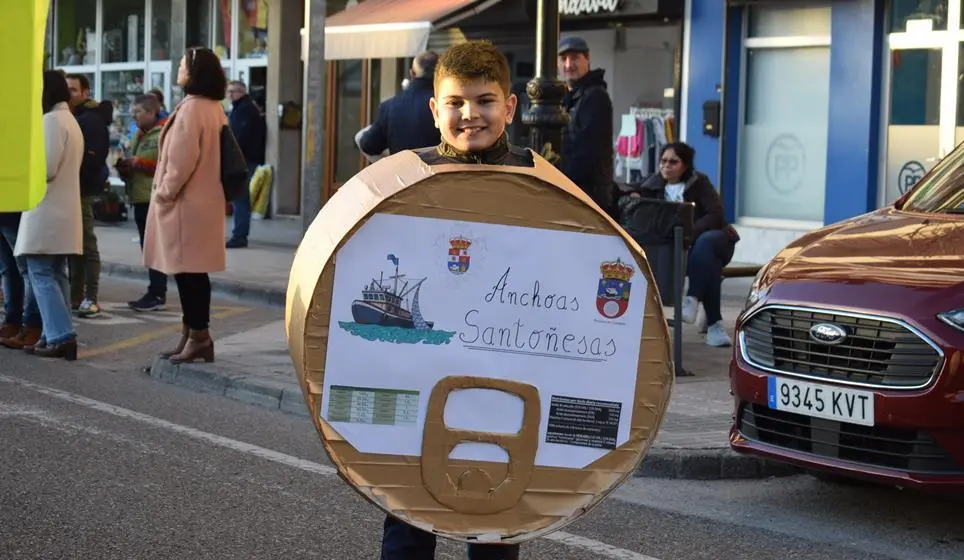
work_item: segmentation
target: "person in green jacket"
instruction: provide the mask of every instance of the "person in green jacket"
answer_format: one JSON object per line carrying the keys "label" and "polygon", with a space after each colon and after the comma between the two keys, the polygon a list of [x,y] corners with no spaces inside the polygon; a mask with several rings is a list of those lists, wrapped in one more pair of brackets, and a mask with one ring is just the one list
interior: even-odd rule
{"label": "person in green jacket", "polygon": [[[160,134],[168,118],[160,116],[162,108],[157,98],[151,95],[143,95],[136,98],[132,113],[138,127],[131,141],[126,157],[116,163],[116,167],[126,184],[126,191],[134,210],[134,218],[138,229],[140,244],[143,250],[146,220],[152,193],[153,176],[157,165]],[[165,309],[168,279],[164,273],[149,268],[149,286],[146,294],[136,301],[127,302],[130,308],[136,311],[160,311]]]}

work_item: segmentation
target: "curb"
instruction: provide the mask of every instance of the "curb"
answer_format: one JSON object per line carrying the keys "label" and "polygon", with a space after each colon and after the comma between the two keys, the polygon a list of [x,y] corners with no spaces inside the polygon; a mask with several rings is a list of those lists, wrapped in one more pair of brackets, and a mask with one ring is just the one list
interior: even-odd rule
{"label": "curb", "polygon": [[[232,375],[215,366],[189,363],[173,364],[168,360],[156,358],[146,372],[155,379],[202,393],[220,395],[240,402],[285,412],[308,418],[309,416],[300,387],[294,383],[271,385],[251,379],[245,375]],[[681,449],[657,445],[652,446],[636,473],[635,477],[696,480],[755,479],[796,474],[801,470],[790,466],[736,453],[728,448],[700,449]]]}
{"label": "curb", "polygon": [[[284,308],[286,304],[286,291],[269,287],[257,287],[219,279],[211,276],[212,293],[247,302],[257,303]],[[145,267],[117,263],[101,262],[101,274],[117,278],[147,281],[146,271]]]}

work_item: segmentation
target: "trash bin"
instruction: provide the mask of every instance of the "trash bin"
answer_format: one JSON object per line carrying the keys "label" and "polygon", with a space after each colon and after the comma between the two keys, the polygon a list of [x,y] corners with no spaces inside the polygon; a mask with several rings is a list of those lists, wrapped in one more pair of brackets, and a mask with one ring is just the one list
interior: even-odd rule
{"label": "trash bin", "polygon": [[625,205],[620,216],[622,226],[644,250],[652,270],[663,306],[672,306],[674,302],[674,272],[676,268],[676,259],[674,247],[674,228],[679,225],[683,227],[683,250],[680,256],[685,274],[686,259],[688,250],[692,243],[694,204],[689,202],[672,202],[659,199],[635,198]]}

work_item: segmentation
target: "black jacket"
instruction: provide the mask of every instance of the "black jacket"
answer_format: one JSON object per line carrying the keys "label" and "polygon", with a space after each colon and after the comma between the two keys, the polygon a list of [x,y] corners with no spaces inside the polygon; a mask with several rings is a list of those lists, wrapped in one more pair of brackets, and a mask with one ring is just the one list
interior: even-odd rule
{"label": "black jacket", "polygon": [[109,153],[110,141],[108,128],[113,119],[113,106],[108,100],[99,103],[93,100],[89,100],[74,108],[73,112],[76,118],[84,139],[84,155],[80,172],[80,187],[82,196],[95,196],[101,194],[105,191],[106,175],[106,160]]}
{"label": "black jacket", "polygon": [[414,150],[424,162],[430,165],[453,164],[476,164],[503,165],[525,167],[535,167],[531,150],[514,146],[508,141],[507,135],[503,134],[499,141],[494,145],[480,152],[462,152],[444,142],[436,146]]}
{"label": "black jacket", "polygon": [[[693,237],[694,241],[701,233],[710,230],[725,230],[735,242],[740,238],[735,229],[726,222],[721,198],[707,176],[695,170],[687,170],[682,178],[684,184],[683,201],[694,203],[694,212]],[[659,173],[655,173],[633,189],[640,197],[634,197],[628,194],[620,198],[618,202],[622,222],[632,220],[632,215],[643,202],[643,199],[658,199],[665,200],[666,181]]]}
{"label": "black jacket", "polygon": [[267,133],[266,122],[257,106],[249,96],[246,95],[233,103],[233,107],[229,117],[229,125],[241,149],[245,159],[249,165],[262,165],[265,161],[266,139]]}
{"label": "black jacket", "polygon": [[22,214],[21,212],[0,212],[0,227],[6,228],[10,228],[16,230],[19,226],[20,221]]}
{"label": "black jacket", "polygon": [[371,155],[381,154],[386,149],[392,154],[405,150],[411,150],[439,145],[441,139],[440,132],[434,125],[434,118],[428,104],[434,93],[433,81],[429,78],[414,78],[405,90],[380,104],[376,120],[359,140],[359,147],[365,153]]}
{"label": "black jacket", "polygon": [[574,84],[564,100],[565,107],[571,117],[564,137],[561,160],[558,166],[561,171],[595,201],[601,208],[610,213],[614,213],[613,152],[613,106],[607,90],[603,69],[597,69],[589,72]]}

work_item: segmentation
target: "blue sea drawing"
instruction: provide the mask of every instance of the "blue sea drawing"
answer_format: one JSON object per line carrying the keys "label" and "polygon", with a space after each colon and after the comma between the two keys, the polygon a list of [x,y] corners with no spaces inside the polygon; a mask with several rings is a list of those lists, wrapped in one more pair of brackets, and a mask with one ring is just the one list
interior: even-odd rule
{"label": "blue sea drawing", "polygon": [[[414,280],[405,280],[406,275],[399,273],[399,258],[392,253],[386,257],[395,267],[395,274],[387,278],[394,283],[389,285],[381,272],[378,280],[373,279],[362,288],[362,298],[353,301],[351,309],[354,322],[338,322],[340,327],[351,334],[372,341],[380,341],[398,344],[448,344],[454,332],[433,330],[434,323],[423,318],[419,306],[419,295],[421,287],[427,278],[418,279],[410,288],[409,284]],[[411,307],[407,297],[412,294]],[[403,283],[399,289],[400,279]]]}
{"label": "blue sea drawing", "polygon": [[447,331],[428,329],[418,329],[401,327],[366,324],[361,324],[354,322],[339,321],[338,325],[347,332],[370,341],[378,341],[396,344],[417,344],[422,343],[436,345],[448,344],[456,333],[452,331]]}

